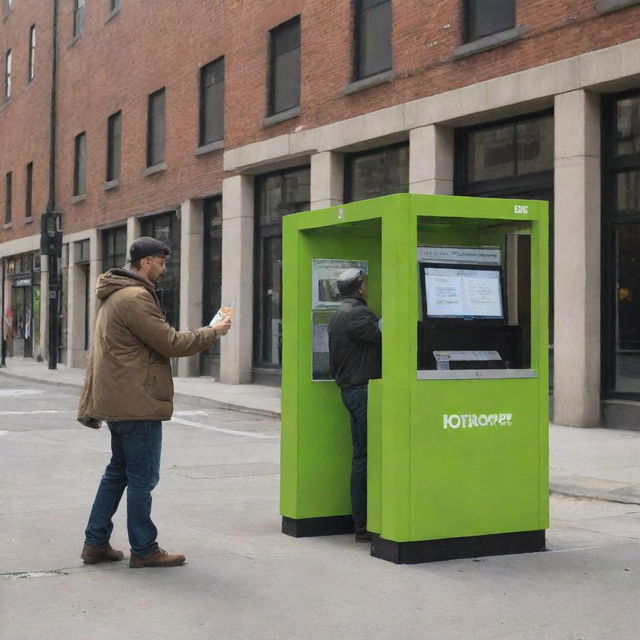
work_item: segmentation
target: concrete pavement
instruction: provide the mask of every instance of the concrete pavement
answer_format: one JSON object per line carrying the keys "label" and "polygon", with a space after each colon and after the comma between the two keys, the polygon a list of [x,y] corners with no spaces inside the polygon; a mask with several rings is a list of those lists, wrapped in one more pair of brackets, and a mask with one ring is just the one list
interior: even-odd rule
{"label": "concrete pavement", "polygon": [[[579,429],[550,424],[550,485],[552,493],[569,496],[640,505],[640,431],[630,431],[594,428],[590,429]],[[265,416],[280,417],[280,388],[255,384],[227,385],[217,382],[211,378],[174,378],[176,401],[186,400],[193,404],[223,408]],[[8,358],[6,368],[0,368],[0,389],[3,376],[49,384],[79,388],[83,383],[84,371],[60,365],[56,370],[49,370],[46,364],[29,359]]]}

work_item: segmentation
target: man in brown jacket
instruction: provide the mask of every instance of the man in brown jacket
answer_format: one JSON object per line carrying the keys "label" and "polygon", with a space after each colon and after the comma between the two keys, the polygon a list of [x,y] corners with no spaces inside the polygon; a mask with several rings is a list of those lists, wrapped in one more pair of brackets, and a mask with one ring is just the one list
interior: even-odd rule
{"label": "man in brown jacket", "polygon": [[170,358],[195,354],[205,350],[230,329],[231,320],[228,315],[215,325],[188,332],[178,332],[169,325],[162,311],[154,288],[166,271],[166,261],[170,251],[166,243],[144,236],[130,246],[130,269],[113,269],[99,276],[96,291],[100,304],[97,315],[92,349],[78,410],[78,420],[85,425],[98,429],[105,420],[111,433],[112,456],[99,485],[85,533],[85,543],[81,556],[86,564],[123,559],[123,553],[112,548],[109,543],[113,525],[112,520],[124,491],[127,487],[127,526],[131,549],[130,564],[131,568],[176,566],[186,562],[183,554],[169,554],[158,546],[156,528],[151,519],[151,491],[158,484],[162,435],[161,421],[170,420],[173,412],[173,386]]}

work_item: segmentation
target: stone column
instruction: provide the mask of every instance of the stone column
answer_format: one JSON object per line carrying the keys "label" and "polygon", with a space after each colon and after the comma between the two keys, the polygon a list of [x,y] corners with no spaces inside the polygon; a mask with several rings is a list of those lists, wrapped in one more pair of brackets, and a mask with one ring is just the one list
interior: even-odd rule
{"label": "stone column", "polygon": [[[180,212],[181,234],[180,279],[180,297],[179,326],[185,331],[202,327],[203,299],[203,200],[188,200],[182,203]],[[200,371],[200,354],[188,357],[178,359],[178,376],[198,376]]]}
{"label": "stone column", "polygon": [[344,158],[343,154],[332,152],[321,152],[311,156],[310,209],[317,209],[326,208],[343,203],[344,187]]}
{"label": "stone column", "polygon": [[92,342],[98,304],[95,291],[98,275],[102,273],[102,245],[100,241],[100,233],[95,229],[89,232],[90,244],[89,287],[89,298],[88,302],[89,308],[89,338],[88,343],[91,350]]}
{"label": "stone column", "polygon": [[85,306],[83,277],[81,268],[76,263],[78,258],[77,251],[77,242],[69,241],[68,247],[67,312],[67,367],[84,367],[84,348],[83,339]]}
{"label": "stone column", "polygon": [[600,190],[600,96],[581,90],[555,96],[555,201],[554,332],[554,400],[553,421],[559,424],[585,427],[598,426],[600,418],[600,298],[601,282],[600,237],[601,215]]}
{"label": "stone column", "polygon": [[126,262],[129,259],[128,250],[131,245],[135,240],[139,238],[141,234],[140,227],[140,219],[132,216],[127,219],[127,245]]}
{"label": "stone column", "polygon": [[409,193],[449,195],[453,195],[454,155],[453,130],[449,127],[432,125],[410,130]]}
{"label": "stone column", "polygon": [[222,269],[222,305],[234,307],[233,328],[221,341],[221,381],[230,384],[250,383],[252,377],[253,333],[253,262],[254,240],[254,177],[246,175],[238,175],[223,180]]}

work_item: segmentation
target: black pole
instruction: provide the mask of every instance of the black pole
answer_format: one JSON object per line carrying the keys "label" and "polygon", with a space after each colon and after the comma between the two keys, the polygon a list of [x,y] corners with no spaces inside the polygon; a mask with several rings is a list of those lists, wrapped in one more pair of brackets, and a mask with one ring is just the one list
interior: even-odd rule
{"label": "black pole", "polygon": [[58,265],[58,257],[55,255],[48,255],[48,271],[49,275],[48,292],[48,325],[49,337],[48,344],[49,346],[48,369],[56,369],[58,360],[58,330],[59,306]]}
{"label": "black pole", "polygon": [[[57,35],[58,13],[58,0],[53,0],[52,40],[52,64],[51,87],[50,116],[49,191],[47,214],[51,214],[55,209],[56,130],[57,118],[56,102],[57,86]],[[58,360],[58,329],[59,307],[58,259],[56,254],[48,253],[48,305],[47,309],[48,319],[48,369],[56,369]]]}

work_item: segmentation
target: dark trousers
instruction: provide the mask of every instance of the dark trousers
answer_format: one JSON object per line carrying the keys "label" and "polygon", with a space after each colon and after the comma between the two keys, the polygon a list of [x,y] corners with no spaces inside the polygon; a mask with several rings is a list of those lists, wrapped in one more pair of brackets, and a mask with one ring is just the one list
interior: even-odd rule
{"label": "dark trousers", "polygon": [[367,513],[367,407],[368,387],[364,385],[347,389],[341,391],[342,400],[350,414],[353,449],[351,480],[351,492],[352,516],[356,530],[361,529],[366,529]]}
{"label": "dark trousers", "polygon": [[117,509],[125,489],[127,490],[127,523],[131,552],[138,557],[145,557],[155,552],[159,546],[156,541],[157,530],[151,518],[152,491],[159,481],[159,474],[162,438],[162,427],[160,421],[133,421],[129,422],[110,422],[112,456],[101,480],[94,502],[85,534],[85,540],[89,545],[104,546],[109,542],[113,527],[112,518]]}

